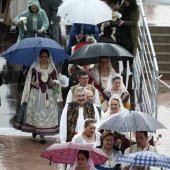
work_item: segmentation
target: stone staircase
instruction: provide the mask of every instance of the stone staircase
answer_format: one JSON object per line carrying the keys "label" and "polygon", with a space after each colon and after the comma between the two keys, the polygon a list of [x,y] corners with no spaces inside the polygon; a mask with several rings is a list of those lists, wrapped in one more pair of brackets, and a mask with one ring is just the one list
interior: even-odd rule
{"label": "stone staircase", "polygon": [[149,26],[150,31],[154,47],[156,55],[157,60],[158,62],[159,72],[160,76],[162,73],[163,75],[161,79],[165,80],[169,80],[170,78],[170,26]]}

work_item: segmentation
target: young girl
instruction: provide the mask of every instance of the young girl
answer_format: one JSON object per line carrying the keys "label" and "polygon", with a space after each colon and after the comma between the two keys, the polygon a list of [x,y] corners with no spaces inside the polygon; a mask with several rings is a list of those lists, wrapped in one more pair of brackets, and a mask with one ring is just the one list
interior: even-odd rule
{"label": "young girl", "polygon": [[97,170],[94,166],[94,165],[91,158],[89,158],[89,152],[84,150],[79,150],[77,154],[77,159],[73,166],[70,168],[68,169],[71,170]]}

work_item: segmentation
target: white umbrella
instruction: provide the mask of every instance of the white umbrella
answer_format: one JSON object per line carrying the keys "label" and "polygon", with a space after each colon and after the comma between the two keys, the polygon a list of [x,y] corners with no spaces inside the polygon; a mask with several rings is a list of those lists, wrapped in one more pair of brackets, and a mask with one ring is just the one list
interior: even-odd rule
{"label": "white umbrella", "polygon": [[112,11],[110,7],[103,2],[99,0],[66,0],[59,6],[57,15],[73,23],[87,24],[96,25],[103,22],[107,21],[112,20]]}
{"label": "white umbrella", "polygon": [[152,116],[146,113],[137,111],[125,111],[127,112],[122,112],[109,117],[109,119],[108,119],[100,125],[99,129],[110,130],[121,132],[128,132],[145,131],[152,131],[158,129],[166,129],[166,127],[156,119]]}

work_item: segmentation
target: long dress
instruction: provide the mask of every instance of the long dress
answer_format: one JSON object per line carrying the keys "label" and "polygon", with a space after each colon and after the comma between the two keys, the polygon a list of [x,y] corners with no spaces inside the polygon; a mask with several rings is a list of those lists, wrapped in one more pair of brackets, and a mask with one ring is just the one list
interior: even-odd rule
{"label": "long dress", "polygon": [[[58,133],[59,131],[58,115],[57,102],[62,101],[61,94],[61,90],[59,85],[58,89],[54,89],[54,83],[57,79],[57,73],[54,67],[49,67],[48,70],[41,69],[39,65],[33,64],[28,73],[22,97],[21,105],[22,104],[21,108],[19,112],[17,120],[15,124],[15,128],[24,132],[36,133],[38,135],[53,135]],[[37,77],[39,82],[39,87],[36,87],[31,85],[31,81],[33,81],[37,80]]]}

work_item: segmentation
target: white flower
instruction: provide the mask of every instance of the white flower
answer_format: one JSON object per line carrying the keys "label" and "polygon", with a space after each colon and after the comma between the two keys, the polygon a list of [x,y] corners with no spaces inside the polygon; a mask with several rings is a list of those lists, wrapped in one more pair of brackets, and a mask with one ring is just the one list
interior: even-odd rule
{"label": "white flower", "polygon": [[27,23],[27,18],[25,17],[20,17],[20,19],[18,20],[23,21],[24,25]]}

